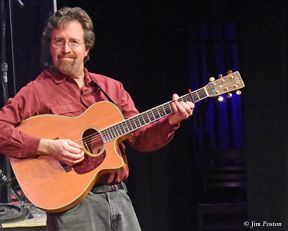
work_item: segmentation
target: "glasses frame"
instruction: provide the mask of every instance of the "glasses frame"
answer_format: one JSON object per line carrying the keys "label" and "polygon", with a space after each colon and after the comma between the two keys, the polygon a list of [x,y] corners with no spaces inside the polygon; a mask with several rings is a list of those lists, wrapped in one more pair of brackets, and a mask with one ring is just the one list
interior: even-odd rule
{"label": "glasses frame", "polygon": [[70,39],[67,41],[64,40],[66,39],[57,38],[59,39],[55,39],[51,41],[51,43],[54,47],[58,48],[62,48],[67,45],[65,44],[68,43],[68,45],[71,49],[75,49],[79,47],[85,43],[83,42],[78,41],[80,40],[74,39]]}

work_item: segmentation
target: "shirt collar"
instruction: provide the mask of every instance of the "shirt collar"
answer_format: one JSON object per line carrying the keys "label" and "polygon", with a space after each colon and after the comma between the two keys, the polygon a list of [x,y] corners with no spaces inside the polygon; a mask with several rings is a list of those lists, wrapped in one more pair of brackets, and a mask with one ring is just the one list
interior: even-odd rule
{"label": "shirt collar", "polygon": [[91,77],[87,69],[85,67],[84,69],[84,81],[87,86],[89,86],[93,85],[93,82],[95,82]]}
{"label": "shirt collar", "polygon": [[[52,66],[46,71],[48,72],[47,74],[53,77],[53,81],[57,84],[59,84],[66,81],[70,79],[68,76],[60,72],[54,67]],[[84,78],[85,84],[90,85],[95,80],[92,80],[87,69],[85,67],[84,69]]]}

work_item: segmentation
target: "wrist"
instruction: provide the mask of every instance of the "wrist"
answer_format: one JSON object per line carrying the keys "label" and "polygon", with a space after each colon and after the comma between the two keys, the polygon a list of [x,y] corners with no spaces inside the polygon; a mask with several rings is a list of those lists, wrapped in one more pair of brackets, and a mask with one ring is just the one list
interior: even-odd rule
{"label": "wrist", "polygon": [[40,139],[40,141],[37,148],[37,155],[45,155],[49,154],[50,147],[51,143],[51,140],[47,139]]}
{"label": "wrist", "polygon": [[174,119],[176,118],[172,117],[174,116],[172,115],[168,117],[168,123],[172,126],[178,127],[180,124],[180,122]]}

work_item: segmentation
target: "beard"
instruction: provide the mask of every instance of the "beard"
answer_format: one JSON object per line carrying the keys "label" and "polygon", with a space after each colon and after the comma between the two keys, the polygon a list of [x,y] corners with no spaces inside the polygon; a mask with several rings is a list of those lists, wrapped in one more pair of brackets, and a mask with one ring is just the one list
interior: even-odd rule
{"label": "beard", "polygon": [[64,74],[69,75],[73,74],[73,72],[75,68],[77,56],[76,55],[71,53],[72,54],[63,54],[58,56],[57,66],[58,70]]}
{"label": "beard", "polygon": [[57,64],[57,66],[60,72],[64,73],[65,74],[69,74],[73,73],[73,70],[76,62],[75,59],[71,60],[66,60],[60,59]]}

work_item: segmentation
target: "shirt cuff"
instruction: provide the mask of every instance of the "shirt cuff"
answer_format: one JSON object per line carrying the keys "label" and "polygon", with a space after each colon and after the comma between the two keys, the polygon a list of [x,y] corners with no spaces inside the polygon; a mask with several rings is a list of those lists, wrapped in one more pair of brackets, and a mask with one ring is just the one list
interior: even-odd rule
{"label": "shirt cuff", "polygon": [[26,138],[25,136],[25,140],[24,143],[26,144],[30,144],[28,145],[24,145],[23,151],[21,157],[23,156],[24,157],[29,157],[36,156],[37,149],[40,141],[40,138],[31,136],[27,136]]}

